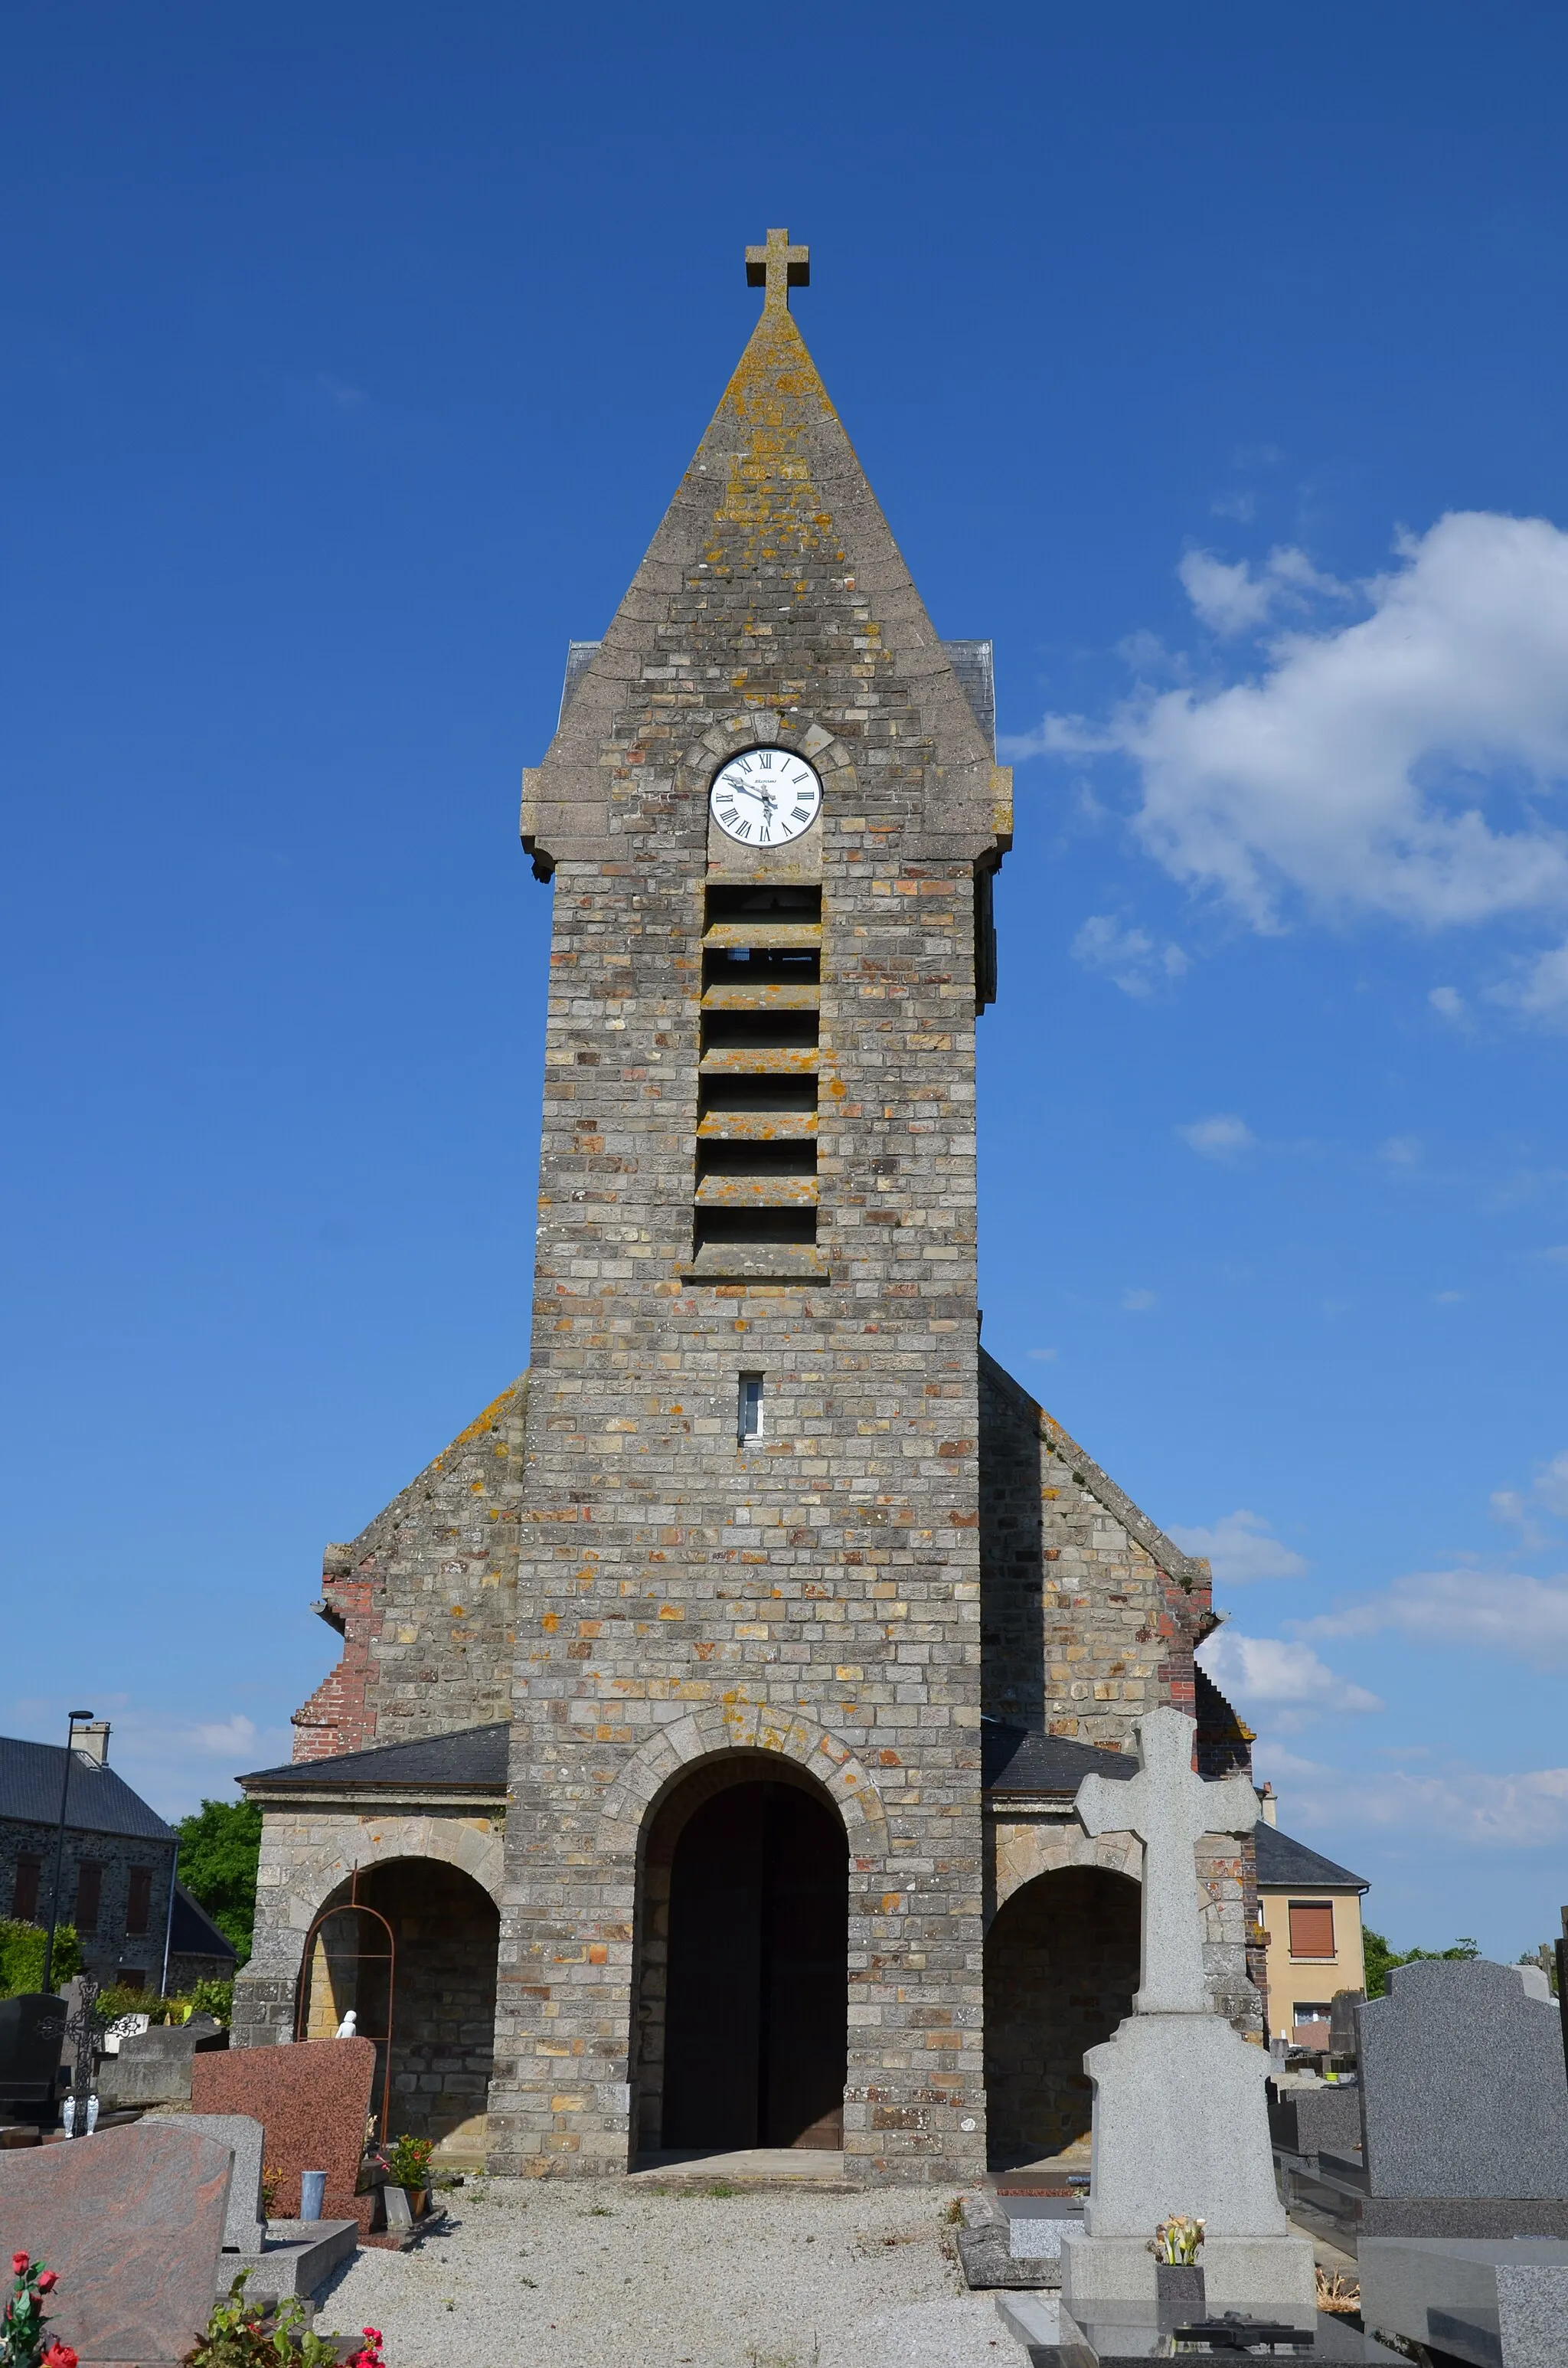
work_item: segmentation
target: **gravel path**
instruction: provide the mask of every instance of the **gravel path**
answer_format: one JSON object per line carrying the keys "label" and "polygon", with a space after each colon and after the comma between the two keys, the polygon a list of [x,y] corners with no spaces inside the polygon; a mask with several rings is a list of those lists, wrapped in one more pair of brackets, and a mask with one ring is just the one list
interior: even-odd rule
{"label": "gravel path", "polygon": [[1019,2368],[1025,2355],[1004,2329],[990,2297],[964,2293],[943,2216],[947,2194],[906,2189],[856,2195],[655,2191],[618,2183],[492,2181],[471,2185],[450,2195],[452,2226],[403,2255],[363,2249],[328,2290],[316,2325],[348,2332],[368,2323],[382,2329],[389,2368]]}

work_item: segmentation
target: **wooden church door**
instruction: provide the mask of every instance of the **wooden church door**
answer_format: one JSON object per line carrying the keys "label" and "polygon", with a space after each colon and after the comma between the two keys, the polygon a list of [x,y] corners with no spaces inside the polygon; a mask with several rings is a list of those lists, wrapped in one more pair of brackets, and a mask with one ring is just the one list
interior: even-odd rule
{"label": "wooden church door", "polygon": [[695,1811],[676,1845],[671,1871],[664,2143],[665,2148],[840,2147],[846,2053],[847,1847],[838,1816],[798,1786],[764,1782],[736,1785]]}

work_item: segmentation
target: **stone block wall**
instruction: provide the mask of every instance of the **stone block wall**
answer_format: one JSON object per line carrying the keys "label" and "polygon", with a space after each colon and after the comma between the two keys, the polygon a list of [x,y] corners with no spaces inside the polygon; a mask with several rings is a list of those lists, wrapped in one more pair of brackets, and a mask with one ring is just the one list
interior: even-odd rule
{"label": "stone block wall", "polygon": [[1212,1623],[1209,1565],[1183,1554],[998,1363],[982,1351],[980,1377],[982,1486],[980,1501],[985,1711],[1007,1723],[1101,1747],[1127,1748],[1139,1715],[1165,1702],[1196,1715],[1193,1649]]}
{"label": "stone block wall", "polygon": [[350,1544],[328,1546],[324,1561],[322,1614],[344,1638],[344,1656],[294,1718],[296,1762],[493,1722],[509,1716],[527,1375],[486,1407]]}
{"label": "stone block wall", "polygon": [[[153,1988],[161,1978],[173,1845],[149,1839],[87,1833],[68,1827],[64,1839],[58,1921],[74,1925],[79,1873],[83,1861],[95,1861],[101,1870],[99,1908],[95,1930],[79,1930],[84,1971],[106,1984],[119,1979],[121,1969],[143,1971]],[[12,1916],[17,1897],[17,1861],[28,1857],[41,1862],[36,1906],[30,1920],[47,1926],[53,1880],[56,1827],[9,1817],[0,1821],[0,1916]],[[146,1869],[151,1878],[148,1930],[137,1935],[127,1931],[132,1869]]]}
{"label": "stone block wall", "polygon": [[[610,1796],[634,1797],[683,1731],[800,1753],[875,1785],[878,1813],[852,1835],[846,2149],[860,2176],[951,2179],[983,2166],[974,1093],[975,865],[997,857],[999,783],[988,747],[782,304],[769,307],[628,598],[571,695],[555,744],[525,789],[525,840],[555,892],[508,1847],[492,2164],[536,2173],[623,2169],[630,2159],[637,1865],[607,1827]],[[808,757],[824,780],[815,1267],[767,1283],[699,1281],[691,1272],[710,780],[736,747],[774,743]],[[765,1435],[737,1438],[740,1372],[765,1377]]]}

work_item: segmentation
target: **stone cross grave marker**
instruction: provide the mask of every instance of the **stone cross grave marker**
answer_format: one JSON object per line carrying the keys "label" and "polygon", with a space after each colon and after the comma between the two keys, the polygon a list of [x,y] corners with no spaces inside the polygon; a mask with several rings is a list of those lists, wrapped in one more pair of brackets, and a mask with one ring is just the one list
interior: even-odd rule
{"label": "stone cross grave marker", "polygon": [[1195,1729],[1192,1720],[1172,1708],[1161,1707],[1138,1722],[1142,1770],[1130,1782],[1092,1776],[1081,1782],[1075,1802],[1078,1817],[1089,1835],[1131,1831],[1143,1840],[1141,1985],[1133,2002],[1135,2013],[1208,2013],[1210,2002],[1203,1972],[1201,1911],[1194,1848],[1209,1833],[1244,1835],[1253,1830],[1260,1815],[1256,1793],[1244,1775],[1210,1783],[1195,1773],[1191,1764]]}
{"label": "stone cross grave marker", "polygon": [[1129,2016],[1109,2041],[1087,2050],[1083,2060],[1094,2088],[1091,2185],[1083,2227],[1062,2232],[1063,2295],[1067,2309],[1079,2319],[1106,2305],[1153,2306],[1155,2280],[1148,2242],[1158,2222],[1177,2211],[1207,2222],[1202,2258],[1210,2308],[1312,2311],[1314,2281],[1311,2244],[1289,2233],[1275,2183],[1264,2087],[1269,2059],[1212,2009],[1203,1970],[1201,1899],[1195,1851],[1204,1835],[1250,1832],[1260,1815],[1256,1792],[1244,1776],[1208,1783],[1192,1770],[1193,1721],[1165,1705],[1139,1720],[1140,1770],[1130,1782],[1090,1776],[1078,1788],[1075,1812],[1089,1835],[1131,1831],[1143,1839],[1141,1984]]}

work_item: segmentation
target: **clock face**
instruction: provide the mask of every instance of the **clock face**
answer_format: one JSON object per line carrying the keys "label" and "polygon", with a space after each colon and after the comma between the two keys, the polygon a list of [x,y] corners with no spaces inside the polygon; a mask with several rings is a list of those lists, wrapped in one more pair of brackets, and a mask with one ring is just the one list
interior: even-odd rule
{"label": "clock face", "polygon": [[741,751],[725,764],[714,780],[710,793],[710,812],[725,834],[738,842],[754,847],[781,847],[799,837],[819,816],[823,786],[813,768],[802,757],[779,746],[762,746]]}

